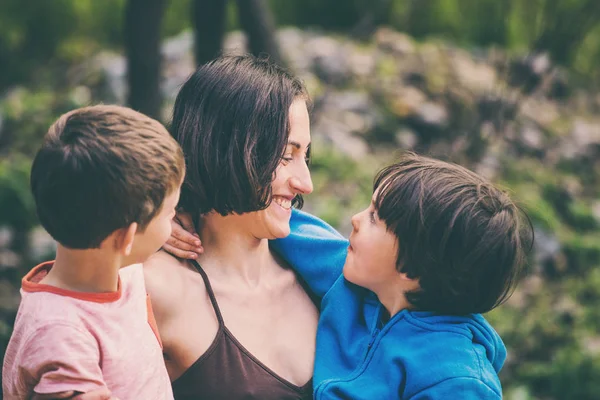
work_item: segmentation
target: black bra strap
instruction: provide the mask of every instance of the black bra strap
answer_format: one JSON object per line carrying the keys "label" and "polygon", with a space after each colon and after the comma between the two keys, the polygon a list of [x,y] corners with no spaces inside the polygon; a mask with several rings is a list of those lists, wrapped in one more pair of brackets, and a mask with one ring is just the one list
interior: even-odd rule
{"label": "black bra strap", "polygon": [[200,265],[196,260],[190,260],[198,272],[199,272],[203,279],[216,315],[220,326],[224,326],[224,322],[215,296],[211,285],[209,279],[207,275]]}

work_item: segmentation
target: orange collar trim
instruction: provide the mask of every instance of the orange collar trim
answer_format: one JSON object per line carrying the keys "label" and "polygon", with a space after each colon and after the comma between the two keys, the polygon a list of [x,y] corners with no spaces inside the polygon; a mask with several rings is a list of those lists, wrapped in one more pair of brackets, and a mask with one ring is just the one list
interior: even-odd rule
{"label": "orange collar trim", "polygon": [[82,292],[75,291],[64,289],[49,285],[38,283],[48,274],[54,263],[54,261],[47,261],[36,266],[22,278],[22,289],[26,292],[34,293],[35,292],[46,292],[77,299],[87,301],[99,303],[107,303],[116,301],[121,298],[122,290],[121,279],[119,278],[117,291],[113,292],[96,293]]}

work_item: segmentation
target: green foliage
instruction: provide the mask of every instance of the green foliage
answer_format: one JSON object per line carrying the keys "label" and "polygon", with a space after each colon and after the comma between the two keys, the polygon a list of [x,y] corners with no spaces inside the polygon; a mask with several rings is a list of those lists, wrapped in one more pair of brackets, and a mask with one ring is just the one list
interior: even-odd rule
{"label": "green foliage", "polygon": [[[469,46],[497,46],[517,51],[538,50],[550,52],[554,60],[573,69],[585,77],[597,82],[600,77],[596,67],[600,58],[600,4],[595,0],[397,0],[355,0],[341,2],[337,0],[268,0],[278,25],[313,26],[328,30],[351,32],[364,21],[388,25],[419,38],[437,37]],[[4,0],[0,6],[0,88],[35,77],[37,71],[48,63],[59,64],[84,58],[100,48],[122,48],[123,16],[127,0],[56,0],[50,1],[28,0]],[[161,26],[164,36],[174,35],[192,26],[190,19],[191,0],[170,0]],[[228,29],[238,28],[235,1],[228,1]]]}
{"label": "green foliage", "polygon": [[[600,327],[600,227],[592,209],[593,200],[600,195],[600,170],[589,160],[576,158],[551,165],[523,157],[501,160],[500,182],[512,190],[527,210],[537,228],[555,235],[561,246],[551,273],[546,276],[548,266],[537,266],[521,289],[509,303],[490,313],[489,317],[508,345],[510,357],[501,375],[508,399],[559,398],[593,399],[600,390],[600,344],[595,345]],[[84,104],[71,88],[66,88],[63,70],[102,49],[122,49],[123,17],[128,0],[2,0],[0,7],[0,112],[3,126],[0,141],[0,225],[10,225],[24,235],[37,222],[28,183],[31,159],[49,126],[61,113]],[[515,53],[535,50],[548,51],[554,60],[576,71],[589,84],[600,83],[600,3],[595,0],[391,0],[386,7],[386,0],[268,0],[278,25],[312,26],[349,34],[366,16],[417,37],[420,51],[433,38],[475,48],[497,46]],[[359,162],[322,143],[315,143],[311,169],[316,195],[307,199],[307,208],[347,233],[350,216],[367,205],[372,194],[372,180],[375,173],[387,160],[364,159]],[[163,35],[171,36],[191,27],[190,8],[193,0],[170,0],[161,26]],[[389,142],[397,131],[402,118],[394,114],[391,99],[375,100],[386,121],[365,137]],[[390,54],[380,54],[375,74],[391,81],[398,76],[398,60]],[[424,71],[428,90],[439,95],[447,86],[446,78],[437,69],[431,73]],[[229,0],[227,15],[228,29],[237,29],[236,1]],[[558,137],[570,130],[571,116],[566,116],[552,133]],[[307,83],[314,98],[328,89],[316,79]],[[573,194],[567,190],[573,181],[579,183],[584,194]],[[0,346],[10,327],[0,320]],[[473,105],[465,103],[465,109],[451,112],[471,112]],[[26,88],[5,90],[24,82]]]}
{"label": "green foliage", "polygon": [[342,227],[349,222],[352,213],[367,207],[370,202],[372,191],[372,181],[376,167],[362,162],[360,163],[341,153],[331,146],[319,143],[314,145],[310,169],[315,192],[322,194],[317,198],[313,198],[309,202],[314,213],[336,227]]}
{"label": "green foliage", "polygon": [[35,207],[29,187],[29,173],[31,166],[31,161],[28,157],[18,154],[9,158],[0,161],[0,226],[7,225],[23,231],[27,231],[33,227],[36,221]]}

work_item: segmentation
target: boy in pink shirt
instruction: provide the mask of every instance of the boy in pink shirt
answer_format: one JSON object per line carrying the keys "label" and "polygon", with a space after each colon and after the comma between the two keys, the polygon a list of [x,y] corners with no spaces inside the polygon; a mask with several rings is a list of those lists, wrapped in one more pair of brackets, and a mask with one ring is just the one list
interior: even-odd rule
{"label": "boy in pink shirt", "polygon": [[145,288],[141,262],[161,247],[169,236],[184,172],[184,164],[182,150],[160,123],[130,109],[116,106],[95,106],[75,110],[60,117],[50,129],[32,167],[31,186],[41,223],[57,242],[56,260],[37,265],[22,279],[22,299],[11,339],[6,352],[2,374],[4,399],[28,399],[34,396],[70,392],[74,394],[109,391],[118,399],[173,399],[171,387],[162,356],[161,344]]}

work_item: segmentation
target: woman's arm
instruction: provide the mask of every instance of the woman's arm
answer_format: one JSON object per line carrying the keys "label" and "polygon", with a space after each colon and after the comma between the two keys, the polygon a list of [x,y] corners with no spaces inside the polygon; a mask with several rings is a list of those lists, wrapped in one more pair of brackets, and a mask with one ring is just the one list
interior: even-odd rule
{"label": "woman's arm", "polygon": [[293,209],[290,224],[291,231],[290,235],[282,239],[278,239],[270,242],[271,248],[283,257],[302,277],[317,297],[322,298],[340,276],[342,272],[346,257],[349,243],[340,233],[324,221],[310,214]]}

